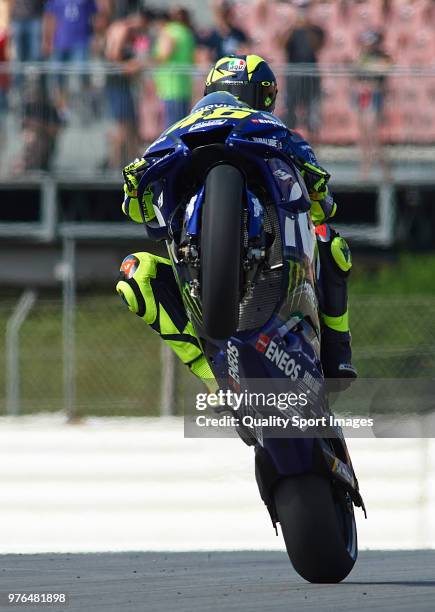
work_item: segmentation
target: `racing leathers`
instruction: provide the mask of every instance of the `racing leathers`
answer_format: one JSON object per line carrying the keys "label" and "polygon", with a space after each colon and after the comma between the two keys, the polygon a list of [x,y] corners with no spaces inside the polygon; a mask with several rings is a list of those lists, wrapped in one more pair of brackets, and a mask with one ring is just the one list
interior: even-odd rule
{"label": "racing leathers", "polygon": [[[350,250],[345,240],[327,224],[334,215],[337,207],[328,188],[329,174],[319,165],[311,146],[296,132],[290,130],[281,143],[282,149],[298,167],[305,181],[311,202],[310,215],[315,226],[320,260],[322,292],[320,305],[322,325],[321,358],[325,378],[354,379],[357,374],[351,363],[351,338],[349,328],[347,304],[347,281],[352,265]],[[138,252],[127,256],[121,264],[119,281],[116,288],[130,310],[143,319],[170,346],[185,365],[209,386],[214,377],[202,350],[194,329],[185,310],[169,259],[144,252]],[[138,184],[148,162],[142,157],[124,168],[124,201],[122,205],[123,212],[136,222],[143,222],[137,195]],[[151,201],[145,192],[142,203],[145,221],[152,221],[155,216]]]}

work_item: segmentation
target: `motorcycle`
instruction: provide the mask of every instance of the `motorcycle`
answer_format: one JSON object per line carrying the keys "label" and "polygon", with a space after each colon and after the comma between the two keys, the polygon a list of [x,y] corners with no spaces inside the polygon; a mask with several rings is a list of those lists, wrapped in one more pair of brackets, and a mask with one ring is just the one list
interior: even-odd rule
{"label": "motorcycle", "polygon": [[[318,302],[321,286],[314,228],[309,215],[310,199],[298,167],[282,150],[282,137],[289,131],[276,116],[242,106],[235,98],[233,106],[209,102],[206,96],[188,116],[169,128],[146,151],[144,157],[149,163],[138,186],[138,198],[151,197],[156,220],[146,223],[148,236],[155,240],[165,240],[185,307],[220,388],[237,391],[254,380],[279,380],[285,384],[292,382],[317,398],[316,407],[324,416],[329,414],[320,357],[320,329]],[[336,583],[344,579],[354,566],[358,550],[354,505],[365,509],[344,437],[339,427],[330,427],[328,435],[267,436],[260,426],[250,430],[240,427],[238,432],[244,441],[255,448],[255,474],[260,494],[270,514],[274,527],[280,523],[288,555],[296,571],[306,580],[316,583]]]}

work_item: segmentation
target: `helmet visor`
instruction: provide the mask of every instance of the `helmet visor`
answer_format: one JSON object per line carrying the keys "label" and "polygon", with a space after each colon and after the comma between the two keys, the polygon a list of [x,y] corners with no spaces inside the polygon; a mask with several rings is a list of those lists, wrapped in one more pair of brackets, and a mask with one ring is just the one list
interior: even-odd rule
{"label": "helmet visor", "polygon": [[206,94],[218,91],[226,91],[232,94],[239,100],[246,103],[252,108],[258,110],[273,111],[275,105],[276,91],[276,84],[268,82],[264,84],[260,83],[241,81],[237,82],[225,81],[218,81],[206,86]]}

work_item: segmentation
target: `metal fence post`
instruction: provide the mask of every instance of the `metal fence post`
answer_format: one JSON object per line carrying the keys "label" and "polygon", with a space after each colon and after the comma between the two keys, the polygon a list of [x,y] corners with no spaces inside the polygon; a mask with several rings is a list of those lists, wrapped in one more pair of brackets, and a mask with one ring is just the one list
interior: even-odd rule
{"label": "metal fence post", "polygon": [[381,242],[385,245],[391,245],[394,240],[395,205],[394,202],[394,191],[392,185],[383,183],[379,188],[378,203],[378,210],[380,230],[379,231]]}
{"label": "metal fence post", "polygon": [[41,220],[43,229],[40,236],[47,242],[53,241],[55,237],[57,224],[58,224],[58,210],[56,201],[57,195],[57,183],[53,177],[45,177],[45,178],[41,186],[42,210],[41,215]]}
{"label": "metal fence post", "polygon": [[64,410],[68,420],[72,420],[75,416],[76,408],[76,366],[75,343],[75,319],[76,291],[75,240],[70,238],[63,238],[63,268],[62,272],[63,290],[63,380]]}
{"label": "metal fence post", "polygon": [[28,290],[23,293],[7,323],[6,328],[5,346],[6,350],[6,410],[7,414],[17,416],[20,412],[20,382],[19,359],[19,333],[21,327],[28,315],[36,299],[36,292]]}
{"label": "metal fence post", "polygon": [[160,416],[170,416],[174,414],[176,391],[176,359],[172,350],[164,343],[162,343],[161,350],[161,370],[162,374],[161,378],[160,399]]}

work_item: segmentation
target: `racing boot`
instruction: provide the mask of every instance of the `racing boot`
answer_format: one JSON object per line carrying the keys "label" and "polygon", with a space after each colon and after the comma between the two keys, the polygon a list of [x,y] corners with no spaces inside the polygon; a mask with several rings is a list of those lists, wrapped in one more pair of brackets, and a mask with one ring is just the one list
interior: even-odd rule
{"label": "racing boot", "polygon": [[341,332],[330,328],[325,325],[322,330],[321,345],[321,361],[325,377],[333,379],[350,379],[349,382],[357,377],[357,371],[351,362],[352,358],[351,345],[351,337],[349,332]]}
{"label": "racing boot", "polygon": [[352,260],[350,250],[345,240],[327,225],[325,224],[316,228],[317,242],[320,261],[321,291],[321,316],[322,324],[321,359],[325,377],[332,379],[343,379],[340,389],[347,388],[357,376],[357,371],[351,362],[352,358],[347,299],[347,284],[352,265]]}
{"label": "racing boot", "polygon": [[116,290],[131,311],[144,320],[163,340],[175,353],[180,360],[187,366],[194,375],[203,381],[212,393],[218,388],[211,369],[202,351],[198,338],[185,310],[171,264],[170,260],[145,252],[138,252],[127,256],[122,262],[120,270],[120,278],[116,286]]}

